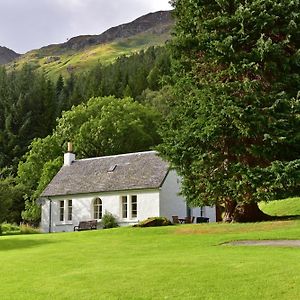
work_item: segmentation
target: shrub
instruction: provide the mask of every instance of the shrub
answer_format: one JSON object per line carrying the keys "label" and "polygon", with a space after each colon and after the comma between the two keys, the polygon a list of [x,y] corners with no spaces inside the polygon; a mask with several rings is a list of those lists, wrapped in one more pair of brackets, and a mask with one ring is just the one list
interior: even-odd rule
{"label": "shrub", "polygon": [[25,224],[23,224],[20,226],[20,230],[21,234],[36,234],[40,233],[40,230],[37,228],[32,227],[32,226]]}
{"label": "shrub", "polygon": [[118,227],[119,226],[117,222],[117,220],[115,216],[109,212],[106,211],[104,215],[103,214],[101,223],[103,227],[103,229]]}
{"label": "shrub", "polygon": [[140,222],[136,225],[133,226],[137,227],[150,227],[161,226],[165,226],[172,225],[171,221],[169,220],[165,217],[149,217],[151,218],[147,218],[147,219]]}
{"label": "shrub", "polygon": [[11,232],[15,232],[20,230],[20,227],[18,225],[4,222],[4,223],[1,224],[2,230],[2,232],[8,233]]}
{"label": "shrub", "polygon": [[0,235],[2,235],[2,227],[0,223]]}

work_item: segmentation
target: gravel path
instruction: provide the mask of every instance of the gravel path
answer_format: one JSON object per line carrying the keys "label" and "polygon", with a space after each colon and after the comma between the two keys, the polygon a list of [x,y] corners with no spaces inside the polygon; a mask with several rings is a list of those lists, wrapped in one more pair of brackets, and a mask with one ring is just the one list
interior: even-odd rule
{"label": "gravel path", "polygon": [[269,246],[288,247],[300,247],[300,240],[247,240],[245,241],[235,241],[222,244],[225,245],[244,246]]}

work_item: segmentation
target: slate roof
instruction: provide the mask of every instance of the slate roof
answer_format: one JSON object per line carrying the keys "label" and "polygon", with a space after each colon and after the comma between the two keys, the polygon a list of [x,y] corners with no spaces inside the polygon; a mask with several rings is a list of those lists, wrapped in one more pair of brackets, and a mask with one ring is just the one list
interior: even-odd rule
{"label": "slate roof", "polygon": [[63,166],[43,192],[41,196],[44,197],[102,192],[143,189],[150,189],[159,188],[162,184],[168,172],[169,167],[167,163],[160,158],[155,151],[143,152],[101,157],[88,159],[76,160],[69,166]]}

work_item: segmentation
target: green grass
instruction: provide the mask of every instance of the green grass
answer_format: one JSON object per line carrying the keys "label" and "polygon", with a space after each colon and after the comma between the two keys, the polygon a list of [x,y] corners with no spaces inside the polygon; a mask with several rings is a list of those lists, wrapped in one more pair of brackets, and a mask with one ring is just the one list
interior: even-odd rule
{"label": "green grass", "polygon": [[210,224],[186,225],[152,228],[122,228],[84,232],[36,235],[0,236],[0,299],[156,299],[297,299],[300,294],[300,248],[228,246],[220,245],[221,243],[233,240],[283,238],[300,239],[300,221],[275,222],[247,224]]}
{"label": "green grass", "polygon": [[279,200],[267,202],[263,202],[259,204],[260,209],[266,213],[273,216],[284,216],[289,215],[291,216],[296,215],[300,215],[300,198],[290,198],[283,200]]}
{"label": "green grass", "polygon": [[[158,35],[150,33],[141,33],[129,38],[120,39],[113,42],[90,47],[78,52],[70,51],[60,55],[54,54],[58,51],[56,46],[54,45],[49,49],[47,51],[43,49],[31,51],[22,56],[19,60],[8,66],[8,71],[12,68],[19,69],[26,64],[31,64],[35,69],[44,71],[51,78],[56,79],[61,73],[64,77],[70,75],[70,70],[75,73],[78,73],[86,71],[97,63],[107,64],[112,62],[119,57],[123,55],[129,55],[147,48],[151,46],[162,45],[170,38],[170,34],[168,33]],[[51,62],[48,62],[49,58],[54,56],[60,58]]]}

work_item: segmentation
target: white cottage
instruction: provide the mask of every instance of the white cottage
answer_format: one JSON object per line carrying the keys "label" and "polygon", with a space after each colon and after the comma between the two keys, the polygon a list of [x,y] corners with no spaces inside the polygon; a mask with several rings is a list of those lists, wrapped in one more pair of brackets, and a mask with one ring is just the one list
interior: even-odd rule
{"label": "white cottage", "polygon": [[147,152],[134,153],[86,159],[76,160],[74,153],[66,153],[64,157],[64,165],[50,183],[41,195],[43,199],[41,225],[43,232],[54,232],[73,231],[74,226],[78,225],[80,221],[92,220],[96,219],[100,221],[106,210],[117,217],[120,226],[132,225],[149,217],[164,216],[171,220],[174,215],[184,217],[188,215],[208,217],[211,223],[216,220],[215,207],[188,208],[182,196],[179,195],[180,187],[180,180],[175,171],[170,169],[167,163],[160,158],[154,150]]}

